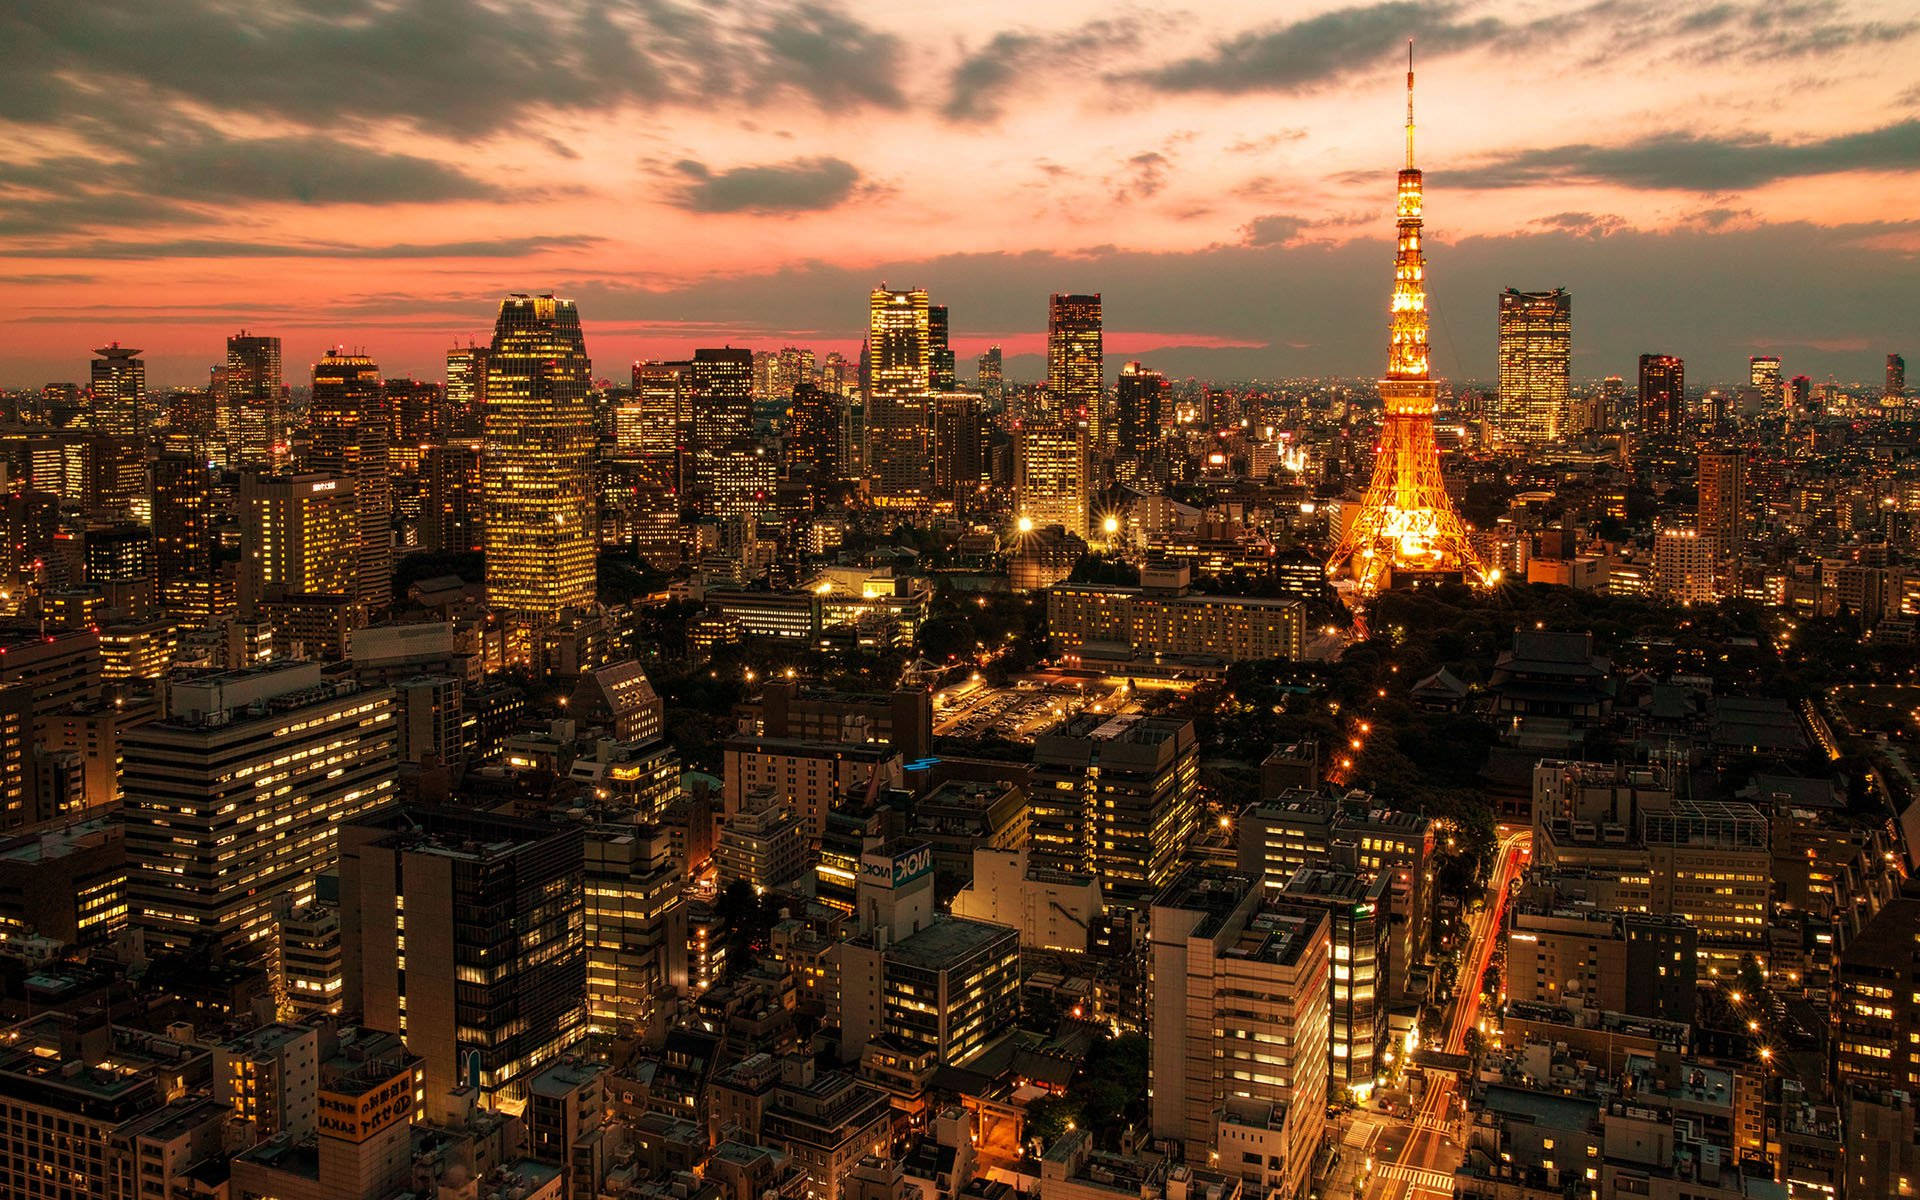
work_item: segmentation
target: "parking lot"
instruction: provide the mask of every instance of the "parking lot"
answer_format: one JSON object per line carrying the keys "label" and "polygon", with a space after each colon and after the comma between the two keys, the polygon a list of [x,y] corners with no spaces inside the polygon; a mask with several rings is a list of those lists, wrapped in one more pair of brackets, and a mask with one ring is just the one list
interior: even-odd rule
{"label": "parking lot", "polygon": [[933,730],[936,736],[973,740],[997,737],[1018,742],[1031,742],[1036,735],[1070,715],[1083,712],[1118,713],[1134,709],[1128,689],[1060,680],[1056,677],[1028,677],[1004,688],[981,684],[969,690],[956,689],[936,702]]}

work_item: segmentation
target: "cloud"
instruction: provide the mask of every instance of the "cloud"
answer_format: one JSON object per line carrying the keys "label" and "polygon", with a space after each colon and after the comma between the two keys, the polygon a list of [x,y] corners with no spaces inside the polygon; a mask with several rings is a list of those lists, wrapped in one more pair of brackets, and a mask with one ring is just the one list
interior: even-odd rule
{"label": "cloud", "polygon": [[1531,224],[1545,229],[1562,231],[1596,237],[1608,235],[1626,226],[1626,220],[1615,214],[1598,214],[1582,211],[1565,211],[1536,219]]}
{"label": "cloud", "polygon": [[1302,20],[1243,32],[1216,42],[1207,52],[1144,71],[1116,74],[1112,78],[1174,93],[1304,92],[1323,87],[1362,70],[1379,72],[1413,37],[1423,56],[1479,49],[1502,53],[1536,53],[1587,37],[1601,39],[1610,52],[1623,42],[1668,52],[1690,66],[1707,59],[1770,60],[1817,56],[1902,40],[1920,31],[1920,21],[1855,21],[1836,0],[1726,2],[1700,7],[1675,6],[1652,0],[1598,0],[1527,21],[1471,14],[1463,3],[1384,0],[1377,3],[1336,9]]}
{"label": "cloud", "polygon": [[536,125],[547,112],[603,110],[625,105],[697,104],[723,100],[769,106],[796,97],[828,110],[904,104],[898,83],[903,51],[898,41],[817,0],[767,0],[720,7],[669,0],[604,0],[591,4],[462,3],[457,0],[341,0],[337,3],[248,4],[222,0],[12,0],[0,13],[0,110],[16,121],[65,125],[67,115],[85,109],[132,113],[153,106],[286,120],[310,128],[395,121],[440,133],[468,137]]}
{"label": "cloud", "polygon": [[1282,214],[1272,214],[1256,218],[1244,228],[1244,243],[1249,246],[1262,247],[1279,245],[1292,240],[1314,224],[1305,218]]}
{"label": "cloud", "polygon": [[254,138],[232,137],[197,122],[178,120],[160,124],[147,136],[132,137],[94,154],[65,154],[0,161],[0,236],[48,235],[99,228],[119,229],[207,224],[226,215],[223,206],[268,203],[384,205],[498,198],[498,189],[446,163],[317,134]]}
{"label": "cloud", "polygon": [[1870,170],[1912,171],[1920,161],[1920,118],[1873,129],[1802,142],[1779,142],[1766,135],[1709,136],[1667,132],[1612,146],[1583,143],[1531,149],[1488,160],[1480,166],[1445,174],[1448,186],[1487,188],[1525,187],[1557,183],[1596,183],[1660,190],[1720,191],[1756,187],[1787,178]]}
{"label": "cloud", "polygon": [[683,179],[672,194],[671,204],[698,213],[792,213],[832,209],[850,198],[862,177],[856,166],[836,157],[797,158],[786,163],[744,166],[716,172],[701,162],[689,159],[676,163],[674,169]]}
{"label": "cloud", "polygon": [[1247,32],[1217,42],[1206,54],[1190,57],[1129,77],[1161,91],[1238,93],[1264,91],[1295,92],[1315,88],[1363,67],[1376,70],[1411,36],[1426,50],[1446,51],[1495,39],[1509,28],[1496,18],[1457,19],[1458,4],[1419,4],[1410,0],[1388,0],[1382,3],[1335,10],[1289,24]]}
{"label": "cloud", "polygon": [[1166,185],[1168,173],[1173,161],[1165,154],[1158,151],[1146,151],[1132,156],[1126,160],[1119,175],[1111,180],[1115,187],[1115,201],[1123,203],[1136,199],[1148,199],[1162,191]]}
{"label": "cloud", "polygon": [[212,239],[183,239],[143,241],[95,240],[45,247],[0,247],[0,258],[129,260],[264,258],[313,259],[353,259],[516,258],[550,251],[591,248],[605,239],[581,235],[527,236],[431,243],[381,243],[360,245],[332,242],[270,243]]}
{"label": "cloud", "polygon": [[1020,77],[1040,67],[1052,72],[1094,63],[1108,55],[1138,46],[1142,35],[1141,21],[1133,18],[1095,20],[1073,30],[1047,33],[1024,30],[1001,31],[961,60],[948,77],[948,96],[941,111],[956,122],[988,122],[998,117]]}

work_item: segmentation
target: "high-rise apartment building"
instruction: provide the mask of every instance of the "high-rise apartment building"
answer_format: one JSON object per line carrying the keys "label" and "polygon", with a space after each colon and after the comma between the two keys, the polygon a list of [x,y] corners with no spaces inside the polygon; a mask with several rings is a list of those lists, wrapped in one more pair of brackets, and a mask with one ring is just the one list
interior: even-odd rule
{"label": "high-rise apartment building", "polygon": [[1906,395],[1905,359],[1900,354],[1891,353],[1886,356],[1884,397],[1889,400],[1903,399]]}
{"label": "high-rise apartment building", "polygon": [[1654,586],[1659,594],[1670,601],[1685,605],[1709,603],[1715,598],[1713,542],[1697,529],[1682,525],[1658,529],[1655,540]]}
{"label": "high-rise apartment building", "polygon": [[820,486],[834,482],[842,477],[841,449],[843,420],[840,399],[812,382],[800,382],[793,388],[783,444],[786,472],[789,479],[810,481]]}
{"label": "high-rise apartment building", "polygon": [[687,367],[686,379],[691,407],[691,430],[693,445],[716,447],[753,433],[752,409],[754,374],[753,354],[749,350],[725,347],[696,350]]}
{"label": "high-rise apartment building", "polygon": [[1089,714],[1072,717],[1036,738],[1029,818],[1030,865],[1097,877],[1107,895],[1143,895],[1164,886],[1179,867],[1182,851],[1198,819],[1198,743],[1191,721],[1158,717]]}
{"label": "high-rise apartment building", "polygon": [[387,394],[376,362],[366,356],[330,350],[312,369],[309,469],[336,478],[349,491],[355,515],[356,536],[351,555],[354,579],[350,593],[373,609],[386,606],[391,600],[392,556],[392,484],[389,455],[391,428]]}
{"label": "high-rise apartment building", "polygon": [[151,464],[151,520],[153,529],[156,572],[164,587],[166,580],[208,574],[212,568],[213,535],[212,486],[211,470],[203,457],[182,453],[162,453]]}
{"label": "high-rise apartment building", "polygon": [[1681,358],[1669,355],[1643,354],[1639,360],[1638,395],[1638,412],[1639,430],[1644,435],[1669,436],[1679,433],[1685,426],[1687,419],[1684,363]]}
{"label": "high-rise apartment building", "polygon": [[1115,396],[1115,431],[1117,447],[1123,454],[1142,455],[1157,444],[1171,424],[1171,385],[1162,373],[1145,368],[1140,362],[1129,362],[1122,366],[1118,375]]}
{"label": "high-rise apartment building", "polygon": [[1744,454],[1736,451],[1704,451],[1699,455],[1697,477],[1697,528],[1709,541],[1709,551],[1713,558],[1717,593],[1724,596],[1737,593],[1748,525],[1747,501],[1745,489],[1746,460]]}
{"label": "high-rise apartment building", "polygon": [[582,830],[548,822],[508,817],[463,807],[406,805],[386,808],[342,824],[340,832],[340,894],[346,1006],[359,1009],[369,1026],[399,1031],[410,1050],[424,1058],[426,1103],[430,1113],[439,1111],[456,1087],[474,1087],[486,1106],[517,1113],[524,1107],[528,1078],[582,1037],[586,1026],[587,963]]}
{"label": "high-rise apartment building", "polygon": [[983,398],[991,405],[998,406],[1004,401],[1004,365],[1002,348],[998,344],[990,346],[976,361],[978,388]]}
{"label": "high-rise apartment building", "polygon": [[1566,434],[1569,420],[1571,345],[1571,298],[1564,288],[1546,292],[1523,292],[1510,288],[1500,293],[1498,316],[1499,409],[1498,428],[1507,440],[1534,443],[1555,440]]}
{"label": "high-rise apartment building", "polygon": [[238,590],[241,607],[249,613],[264,600],[284,595],[350,596],[356,585],[358,531],[352,499],[352,482],[327,475],[264,476],[250,471],[242,475],[239,488],[241,555]]}
{"label": "high-rise apartment building", "polygon": [[1622,426],[1627,415],[1625,407],[1624,380],[1619,376],[1608,376],[1603,379],[1601,386],[1599,409],[1600,428],[1618,429]]}
{"label": "high-rise apartment building", "polygon": [[284,663],[172,682],[167,715],[121,733],[123,812],[129,868],[128,894],[133,924],[145,932],[149,946],[241,953],[271,945],[276,919],[313,899],[318,875],[333,867],[340,824],[391,800],[396,783],[397,755],[392,692],[325,677],[318,663]]}
{"label": "high-rise apartment building", "polygon": [[1332,950],[1329,918],[1323,910],[1271,906],[1259,881],[1214,867],[1190,866],[1154,898],[1151,916],[1150,1120],[1152,1136],[1181,1142],[1187,1162],[1207,1162],[1217,1134],[1220,1110],[1232,1099],[1286,1104],[1279,1196],[1303,1196],[1324,1127],[1328,1080],[1329,990]]}
{"label": "high-rise apartment building", "polygon": [[928,501],[932,488],[932,452],[929,305],[924,289],[892,290],[883,285],[870,293],[868,366],[865,414],[866,475],[870,500],[879,506],[917,508]]}
{"label": "high-rise apartment building", "polygon": [[569,610],[593,605],[596,593],[595,511],[591,464],[593,445],[589,363],[575,303],[551,296],[515,294],[503,300],[487,361],[486,438],[481,477],[487,600],[491,608],[527,622],[550,622]]}
{"label": "high-rise apartment building", "polygon": [[137,357],[141,350],[123,347],[117,341],[94,351],[96,358],[90,363],[90,427],[97,431],[122,436],[136,436],[145,433],[146,405],[146,374],[144,361]]}
{"label": "high-rise apartment building", "polygon": [[225,368],[220,380],[225,393],[221,407],[228,436],[229,465],[239,467],[277,467],[285,462],[288,449],[285,424],[287,393],[283,372],[281,339],[273,336],[253,335],[244,330],[228,338]]}
{"label": "high-rise apartment building", "polygon": [[933,403],[934,442],[933,485],[935,495],[942,502],[964,508],[974,502],[984,477],[986,429],[980,398],[975,394],[950,390],[937,396]]}
{"label": "high-rise apartment building", "polygon": [[928,344],[929,390],[942,393],[954,391],[957,387],[955,354],[950,344],[949,310],[947,305],[928,305]]}
{"label": "high-rise apartment building", "polygon": [[1053,422],[1033,421],[1022,424],[1015,437],[1015,476],[1014,499],[1016,521],[1023,532],[1058,525],[1077,537],[1086,538],[1089,530],[1090,472],[1089,429],[1077,421],[1064,418]]}
{"label": "high-rise apartment building", "polygon": [[1094,445],[1103,445],[1106,433],[1102,410],[1104,375],[1102,308],[1101,294],[1052,294],[1049,303],[1047,358],[1047,387],[1052,402],[1065,420],[1085,422]]}

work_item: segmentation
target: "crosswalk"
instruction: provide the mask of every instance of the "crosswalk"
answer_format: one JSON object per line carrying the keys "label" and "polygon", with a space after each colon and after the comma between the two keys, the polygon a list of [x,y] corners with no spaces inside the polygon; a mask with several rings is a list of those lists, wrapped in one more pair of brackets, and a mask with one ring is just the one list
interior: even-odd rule
{"label": "crosswalk", "polygon": [[1455,1180],[1451,1174],[1440,1171],[1396,1164],[1382,1164],[1375,1167],[1376,1175],[1387,1180],[1410,1183],[1419,1188],[1429,1189],[1452,1195]]}

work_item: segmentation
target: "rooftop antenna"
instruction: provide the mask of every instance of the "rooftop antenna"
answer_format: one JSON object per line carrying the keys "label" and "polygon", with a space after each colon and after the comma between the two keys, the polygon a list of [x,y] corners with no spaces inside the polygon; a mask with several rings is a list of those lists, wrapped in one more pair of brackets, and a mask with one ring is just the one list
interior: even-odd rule
{"label": "rooftop antenna", "polygon": [[1414,80],[1413,57],[1413,38],[1408,40],[1408,68],[1406,80],[1407,86],[1407,112],[1405,129],[1406,139],[1406,168],[1411,169],[1415,167],[1414,146]]}

